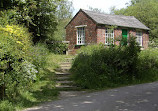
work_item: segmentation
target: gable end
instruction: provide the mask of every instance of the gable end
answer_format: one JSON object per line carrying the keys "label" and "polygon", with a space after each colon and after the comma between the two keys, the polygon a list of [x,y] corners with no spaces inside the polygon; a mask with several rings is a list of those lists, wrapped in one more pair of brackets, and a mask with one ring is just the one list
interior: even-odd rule
{"label": "gable end", "polygon": [[65,27],[66,30],[66,28],[77,16],[80,12],[84,13],[87,17],[88,18],[92,20],[96,25],[98,23],[94,20],[87,14],[81,9],[77,12],[77,13],[71,20]]}

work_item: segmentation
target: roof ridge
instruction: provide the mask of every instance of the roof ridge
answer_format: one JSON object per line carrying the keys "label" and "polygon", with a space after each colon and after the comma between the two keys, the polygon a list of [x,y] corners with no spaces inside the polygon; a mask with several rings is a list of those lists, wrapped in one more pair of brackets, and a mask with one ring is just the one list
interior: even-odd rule
{"label": "roof ridge", "polygon": [[92,20],[97,24],[103,24],[110,25],[114,25],[122,27],[133,28],[140,29],[149,30],[151,30],[147,27],[136,18],[133,16],[118,15],[110,14],[103,13],[99,12],[93,11],[82,9],[80,9],[77,13],[66,26],[67,27],[70,22],[81,12],[83,12],[85,14]]}
{"label": "roof ridge", "polygon": [[125,17],[134,17],[134,18],[136,17],[132,16],[121,15],[109,14],[101,12],[98,12],[90,10],[80,9],[86,13],[85,11],[98,14],[105,15],[118,16],[122,17],[120,16]]}

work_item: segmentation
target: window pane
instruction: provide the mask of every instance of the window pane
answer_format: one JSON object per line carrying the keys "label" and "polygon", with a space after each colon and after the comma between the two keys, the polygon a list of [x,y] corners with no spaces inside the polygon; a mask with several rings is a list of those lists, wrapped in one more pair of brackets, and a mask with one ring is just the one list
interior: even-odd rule
{"label": "window pane", "polygon": [[139,45],[142,46],[142,32],[136,32],[136,40]]}
{"label": "window pane", "polygon": [[114,33],[113,29],[111,29],[107,28],[105,32],[105,44],[109,44],[108,45],[112,43],[114,43]]}
{"label": "window pane", "polygon": [[85,28],[84,27],[80,27],[78,28],[77,29],[77,40],[78,40],[77,44],[80,45],[85,44]]}

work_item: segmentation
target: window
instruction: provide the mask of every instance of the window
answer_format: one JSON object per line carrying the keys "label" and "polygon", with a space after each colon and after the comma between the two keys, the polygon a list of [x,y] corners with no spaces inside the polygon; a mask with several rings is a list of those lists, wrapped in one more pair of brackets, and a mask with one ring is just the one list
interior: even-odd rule
{"label": "window", "polygon": [[136,32],[136,40],[139,45],[142,46],[142,32]]}
{"label": "window", "polygon": [[85,27],[78,27],[77,30],[77,45],[84,45],[85,43]]}
{"label": "window", "polygon": [[110,44],[114,44],[114,30],[109,28],[107,28],[105,32],[105,44],[110,45]]}

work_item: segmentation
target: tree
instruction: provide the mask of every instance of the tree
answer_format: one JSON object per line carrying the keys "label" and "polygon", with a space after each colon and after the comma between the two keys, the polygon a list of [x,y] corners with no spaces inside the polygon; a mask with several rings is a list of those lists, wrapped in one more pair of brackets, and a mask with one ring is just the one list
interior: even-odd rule
{"label": "tree", "polygon": [[[4,0],[0,2],[1,4],[1,9],[2,11],[6,10],[9,11],[14,10],[15,13],[12,16],[11,15],[9,19],[11,19],[15,18],[19,25],[20,24],[24,24],[29,30],[33,35],[33,42],[36,43],[40,41],[43,42],[47,39],[53,37],[53,34],[56,29],[57,24],[56,15],[55,15],[57,8],[57,4],[55,3],[61,0],[6,0],[8,1]],[[7,2],[7,6],[6,4]]]}
{"label": "tree", "polygon": [[125,8],[120,9],[112,8],[111,12],[112,14],[121,15],[134,16],[140,21],[144,24],[151,29],[150,32],[150,39],[152,40],[158,38],[158,0],[131,0],[131,1],[130,5]]}
{"label": "tree", "polygon": [[57,9],[56,14],[58,25],[57,24],[57,29],[54,34],[54,38],[52,38],[52,40],[59,41],[64,40],[65,38],[65,27],[72,18],[73,9],[72,2],[71,2],[67,0],[60,0],[62,1],[58,1],[57,4]]}
{"label": "tree", "polygon": [[13,2],[10,0],[0,0],[0,10],[5,10],[9,8],[12,8]]}
{"label": "tree", "polygon": [[52,1],[54,0],[36,0],[36,8],[34,10],[30,11],[29,16],[33,17],[31,18],[32,22],[29,26],[29,28],[28,26],[30,32],[32,32],[34,36],[33,41],[35,43],[40,42],[38,41],[43,42],[47,39],[51,39],[53,36],[55,29],[56,31],[57,22],[55,12],[56,14],[56,6],[54,2]]}

